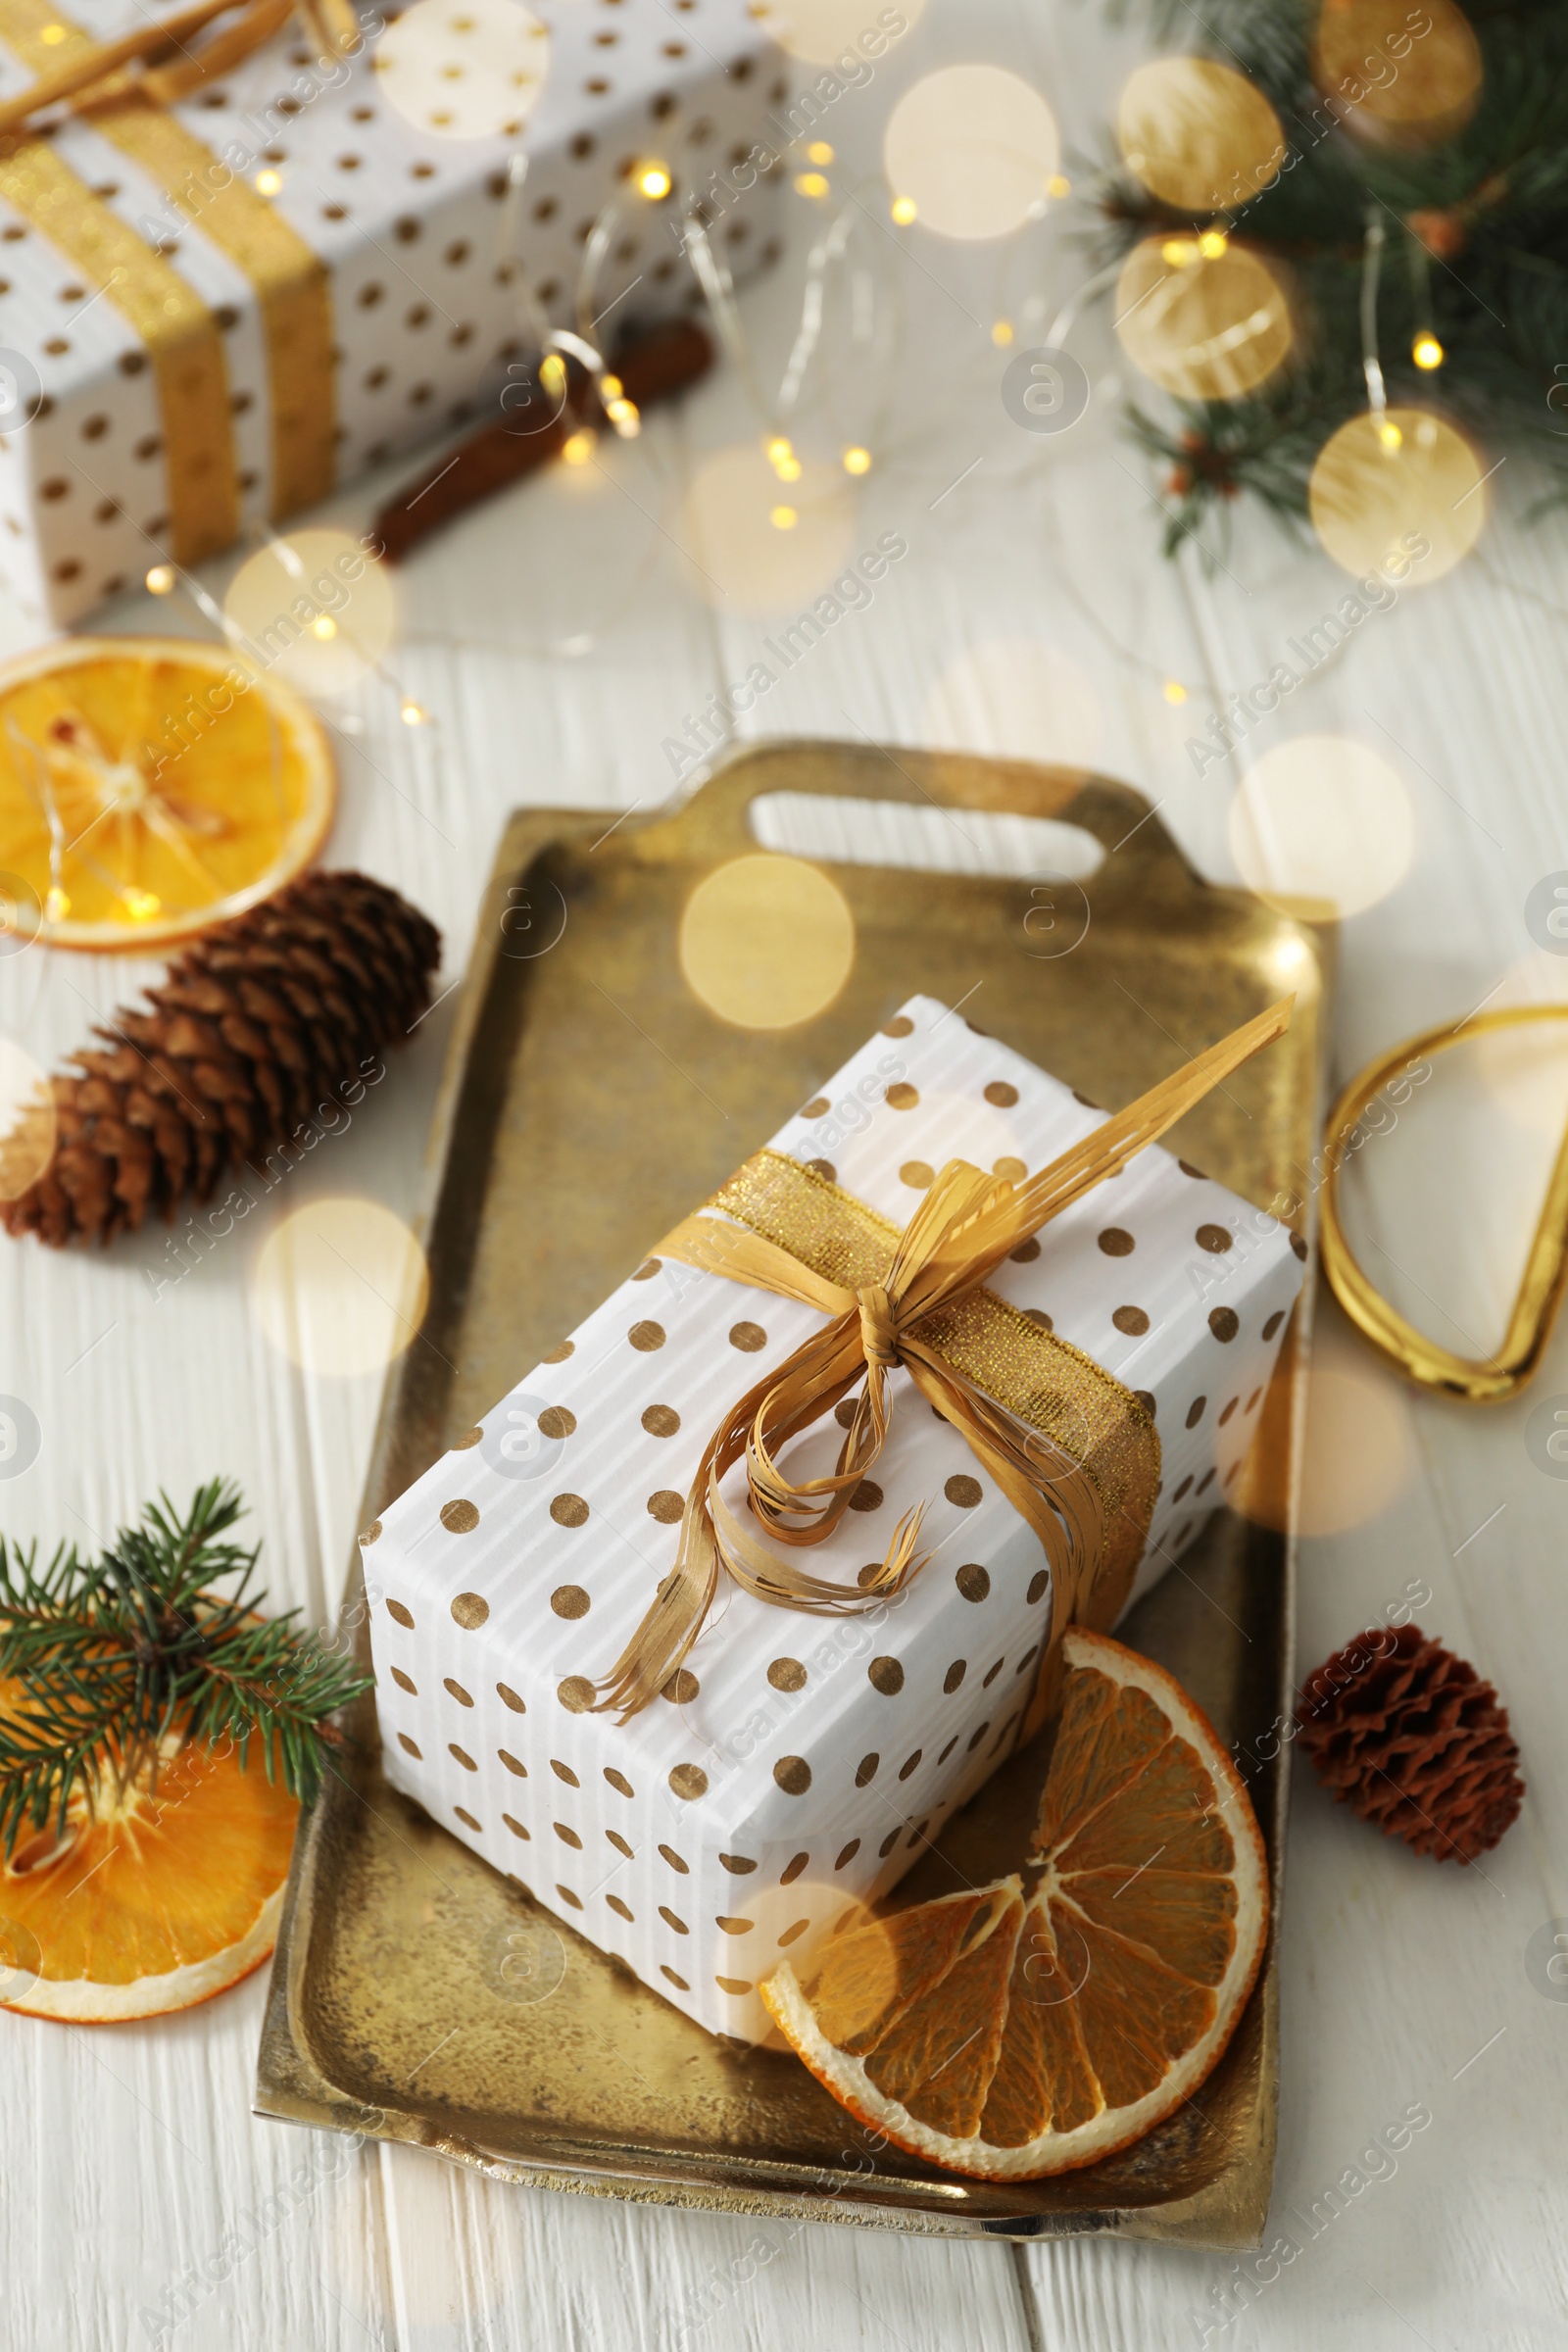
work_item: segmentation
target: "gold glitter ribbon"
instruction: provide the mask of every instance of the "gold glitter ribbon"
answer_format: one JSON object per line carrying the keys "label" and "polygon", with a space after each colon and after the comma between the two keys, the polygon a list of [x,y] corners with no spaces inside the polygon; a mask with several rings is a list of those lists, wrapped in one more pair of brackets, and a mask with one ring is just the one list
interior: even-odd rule
{"label": "gold glitter ribbon", "polygon": [[111,299],[144,344],[155,373],[169,465],[170,545],[180,563],[191,563],[231,540],[237,528],[237,504],[229,440],[226,375],[215,321],[195,292],[63,163],[47,141],[27,139],[0,155],[0,194],[68,257],[80,276]]}
{"label": "gold glitter ribbon", "polygon": [[[257,295],[269,376],[272,515],[281,516],[325,495],[332,485],[335,413],[330,294],[325,266],[292,227],[205,144],[134,85],[110,81],[73,101],[86,121],[142,171],[243,274]],[[62,162],[45,139],[24,138],[0,153],[0,191],[117,307],[146,347],[158,386],[170,495],[170,544],[176,563],[191,564],[232,542],[239,528],[239,495],[226,370],[217,319],[194,290]],[[91,56],[99,46],[45,0],[0,0],[0,39],[39,76]],[[256,38],[275,29],[282,15],[274,9],[256,17]]]}
{"label": "gold glitter ribbon", "polygon": [[[1019,1186],[955,1159],[942,1168],[904,1232],[813,1170],[769,1150],[757,1154],[698,1212],[659,1245],[658,1254],[814,1306],[831,1320],[729,1409],[706,1447],[685,1503],[677,1559],[595,1701],[626,1721],[662,1690],[699,1638],[723,1570],[760,1601],[818,1614],[855,1614],[905,1589],[926,1562],[916,1550],[924,1504],[901,1518],[884,1559],[848,1586],[810,1575],[755,1536],[721,1495],[721,1478],[744,1454],[752,1515],[775,1542],[793,1549],[821,1544],[833,1533],[889,1435],[888,1372],[901,1365],[935,1411],[953,1425],[1038,1538],[1053,1570],[1053,1627],[1020,1736],[1029,1735],[1053,1703],[1061,1640],[1070,1622],[1109,1626],[1123,1607],[1147,1536],[1159,1479],[1160,1444],[1148,1407],[1102,1367],[983,1286],[1020,1244],[1145,1150],[1238,1066],[1288,1029],[1294,1000],[1286,998],[1189,1063]],[[779,1467],[779,1449],[864,1382],[832,1475],[795,1483]]]}

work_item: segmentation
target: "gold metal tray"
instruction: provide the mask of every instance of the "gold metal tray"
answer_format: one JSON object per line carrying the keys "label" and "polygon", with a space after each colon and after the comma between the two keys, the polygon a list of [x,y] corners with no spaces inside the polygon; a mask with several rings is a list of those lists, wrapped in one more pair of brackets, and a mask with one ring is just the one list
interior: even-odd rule
{"label": "gold metal tray", "polygon": [[[388,1378],[362,1523],[366,1524],[496,1401],[911,992],[937,994],[1097,1101],[1118,1104],[1290,988],[1298,998],[1292,1033],[1191,1114],[1171,1143],[1258,1204],[1303,1191],[1319,1099],[1327,988],[1324,939],[1243,894],[1208,887],[1188,867],[1143,800],[1121,785],[1015,762],[781,741],[740,753],[674,814],[636,826],[579,812],[519,811],[502,841],[458,1018],[431,1141],[430,1303],[422,1334]],[[415,2143],[501,2178],[582,2192],[946,2234],[1016,2237],[1097,2231],[1236,2249],[1257,2242],[1267,2208],[1277,2108],[1277,1974],[1272,1950],[1243,2025],[1200,2097],[1125,2154],[1051,2181],[966,2183],[869,2141],[790,2054],[712,2039],[466,1850],[383,1782],[368,1702],[351,1725],[362,1744],[301,1827],[270,1985],[255,2101],[261,2114]],[[1109,854],[1087,887],[1090,926],[1071,954],[1042,957],[1041,897],[1029,884],[845,863],[831,866],[858,925],[855,970],[831,1009],[798,1029],[763,1038],[722,1025],[687,990],[675,958],[678,916],[697,880],[751,848],[749,802],[776,790],[1058,815],[1095,833]],[[1309,1297],[1270,1395],[1250,1478],[1260,1517],[1218,1513],[1199,1545],[1137,1609],[1125,1637],[1172,1668],[1237,1748],[1269,1844],[1278,1922],[1289,1751],[1264,1737],[1291,1708],[1292,1544],[1287,1523]],[[942,1891],[1017,1865],[1045,1769],[1039,1742],[1002,1770],[901,1886],[900,1901]],[[561,1939],[565,1971],[552,1996],[531,2006],[497,1994],[497,1942],[531,1919]],[[345,1612],[367,1647],[358,1559]]]}

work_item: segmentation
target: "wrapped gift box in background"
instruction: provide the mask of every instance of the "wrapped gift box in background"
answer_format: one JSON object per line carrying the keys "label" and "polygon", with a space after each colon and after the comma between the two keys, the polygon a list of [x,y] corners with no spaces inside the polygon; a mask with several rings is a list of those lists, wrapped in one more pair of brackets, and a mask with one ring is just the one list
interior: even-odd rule
{"label": "wrapped gift box in background", "polygon": [[[708,1438],[734,1400],[822,1324],[811,1308],[672,1261],[649,1260],[367,1533],[366,1565],[385,1767],[393,1785],[708,2029],[756,2040],[768,2027],[754,1985],[791,1943],[889,1886],[1016,1740],[1051,1625],[1051,1579],[1038,1542],[957,1435],[896,1370],[891,1439],[839,1527],[809,1557],[812,1571],[850,1587],[909,1505],[924,1499],[927,1564],[905,1592],[865,1613],[831,1619],[764,1604],[728,1582],[685,1666],[655,1703],[624,1724],[585,1706],[641,1619],[675,1555],[683,1498]],[[1241,1467],[1302,1267],[1293,1235],[1155,1147],[1051,1223],[989,1286],[1085,1351],[1152,1405],[1161,1443],[1160,1487],[1135,1590],[1143,1590],[1187,1546]],[[772,1149],[816,1168],[902,1228],[936,1169],[953,1156],[1018,1178],[1044,1166],[1101,1124],[1103,1114],[931,999],[914,998],[773,1140]],[[841,1432],[830,1416],[789,1450],[792,1476],[831,1470]],[[732,1505],[745,1495],[743,1465],[724,1482]]]}
{"label": "wrapped gift box in background", "polygon": [[[548,54],[542,89],[521,136],[447,137],[409,119],[409,73],[375,73],[376,34],[355,60],[318,61],[298,19],[230,72],[165,109],[140,96],[58,120],[0,159],[0,367],[43,397],[32,422],[0,435],[0,566],[27,613],[64,626],[166,559],[189,564],[230,543],[248,519],[295,513],[412,443],[478,415],[513,360],[535,356],[501,240],[510,154],[520,144],[528,158],[514,243],[528,286],[551,322],[568,325],[585,240],[636,162],[659,160],[673,176],[676,199],[638,211],[616,233],[596,296],[609,336],[689,305],[696,282],[668,228],[682,190],[763,138],[768,113],[788,95],[780,62],[740,0],[704,0],[700,42],[661,0],[626,0],[612,9],[544,1],[530,56]],[[126,0],[81,0],[68,17],[43,0],[0,0],[0,98],[69,64],[85,38],[107,43],[145,20]],[[737,276],[772,257],[776,173],[715,232]],[[492,72],[496,15],[527,24],[511,0],[475,0]]]}

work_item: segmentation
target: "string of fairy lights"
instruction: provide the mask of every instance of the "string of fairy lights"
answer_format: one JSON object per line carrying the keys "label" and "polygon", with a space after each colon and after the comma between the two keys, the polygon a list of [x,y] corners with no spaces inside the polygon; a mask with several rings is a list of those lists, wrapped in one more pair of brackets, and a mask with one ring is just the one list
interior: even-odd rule
{"label": "string of fairy lights", "polygon": [[[657,153],[635,161],[586,235],[566,324],[546,316],[530,285],[523,221],[527,119],[548,72],[549,32],[512,0],[478,0],[465,37],[483,70],[466,77],[456,116],[438,91],[453,35],[439,0],[416,0],[385,34],[375,59],[383,95],[433,136],[506,135],[514,144],[496,244],[539,388],[558,415],[574,368],[586,378],[592,402],[559,451],[567,469],[593,465],[601,433],[636,442],[644,422],[602,342],[607,286],[626,230],[648,213],[674,218],[678,247],[748,404],[770,484],[764,518],[773,534],[803,533],[813,481],[820,498],[825,476],[802,436],[808,409],[854,385],[861,410],[825,464],[849,484],[913,453],[910,429],[896,416],[900,242],[926,236],[997,251],[1015,292],[985,328],[993,350],[1007,352],[1043,318],[1048,346],[1065,350],[1092,304],[1105,302],[1122,355],[1147,382],[1179,401],[1239,402],[1274,381],[1298,357],[1304,326],[1286,264],[1248,235],[1249,211],[1284,169],[1291,146],[1273,101],[1252,77],[1215,57],[1152,57],[1127,76],[1113,122],[1123,164],[1156,204],[1195,216],[1192,222],[1137,236],[1122,259],[1064,295],[1048,295],[1049,261],[1023,233],[1073,196],[1051,105],[1024,76],[985,64],[946,66],[920,75],[896,99],[883,129],[880,177],[842,172],[835,144],[814,134],[770,165],[798,201],[823,214],[808,247],[798,323],[777,380],[765,378],[705,190]],[[1366,573],[1415,533],[1427,542],[1419,583],[1437,580],[1472,549],[1486,520],[1488,468],[1469,438],[1435,405],[1388,396],[1379,345],[1379,294],[1390,237],[1375,209],[1364,227],[1360,319],[1366,407],[1326,438],[1312,466],[1308,511],[1320,544],[1349,573]],[[1349,134],[1433,140],[1463,122],[1480,89],[1479,49],[1452,0],[1437,0],[1430,33],[1388,88],[1367,88],[1339,119]],[[356,612],[318,614],[310,626],[323,683],[357,672],[381,684],[407,727],[429,725],[430,713],[390,666],[391,644]],[[145,574],[152,593],[181,596],[244,657],[244,565],[221,602],[163,561]],[[802,61],[813,62],[842,31],[830,6],[776,3],[768,25]],[[1365,40],[1366,0],[1334,0],[1319,28],[1323,73],[1332,76]],[[266,579],[281,587],[301,569],[290,538],[254,524]],[[1414,368],[1435,375],[1446,358],[1426,303],[1410,348]],[[1110,633],[1119,657],[1158,679],[1166,702],[1181,703],[1191,690]],[[1419,239],[1405,238],[1413,283],[1430,284],[1430,257]],[[641,454],[664,493],[673,487],[658,440]],[[553,651],[592,644],[592,628],[551,642]]]}

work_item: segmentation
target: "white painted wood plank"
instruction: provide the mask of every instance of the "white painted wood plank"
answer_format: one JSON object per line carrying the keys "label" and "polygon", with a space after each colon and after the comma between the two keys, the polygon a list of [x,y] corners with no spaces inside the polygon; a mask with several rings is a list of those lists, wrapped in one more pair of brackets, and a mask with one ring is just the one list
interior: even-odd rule
{"label": "white painted wood plank", "polygon": [[249,2116],[248,2098],[264,1999],[260,1977],[217,2004],[166,2021],[94,2031],[7,2016],[4,2102],[8,2304],[4,2340],[54,2352],[107,2344],[206,2347],[224,2342],[350,2348],[366,2340],[348,2306],[385,2307],[386,2283],[366,2287],[379,2261],[373,2160],[340,2134],[283,2131]]}
{"label": "white painted wood plank", "polygon": [[967,2342],[1023,2347],[1026,2341],[1019,2282],[1006,2248],[919,2240],[776,2221],[623,2205],[551,2192],[524,2192],[468,2176],[405,2149],[386,2148],[381,2155],[390,2229],[400,2253],[395,2314],[399,2346],[451,2345],[466,2352],[516,2343],[564,2352],[611,2344],[650,2352],[790,2352],[803,2343],[843,2344],[872,2352],[889,2343],[916,2348],[949,2344],[960,2313]]}

